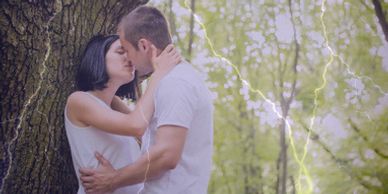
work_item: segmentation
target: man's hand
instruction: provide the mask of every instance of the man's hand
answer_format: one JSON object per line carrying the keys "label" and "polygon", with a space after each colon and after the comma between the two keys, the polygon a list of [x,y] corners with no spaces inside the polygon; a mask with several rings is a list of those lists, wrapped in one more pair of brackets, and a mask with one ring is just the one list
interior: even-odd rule
{"label": "man's hand", "polygon": [[112,192],[117,188],[114,188],[112,182],[113,178],[117,175],[118,171],[113,168],[109,161],[104,158],[101,154],[97,153],[96,152],[95,156],[99,162],[99,166],[95,169],[81,168],[79,171],[81,175],[80,179],[84,188],[86,193],[101,193]]}

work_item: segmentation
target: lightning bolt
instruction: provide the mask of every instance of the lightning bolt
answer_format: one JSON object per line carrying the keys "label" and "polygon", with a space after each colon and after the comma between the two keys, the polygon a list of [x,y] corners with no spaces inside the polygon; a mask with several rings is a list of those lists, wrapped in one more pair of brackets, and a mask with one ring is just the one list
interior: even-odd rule
{"label": "lightning bolt", "polygon": [[147,180],[147,176],[149,171],[151,161],[150,160],[149,148],[150,144],[150,140],[151,140],[150,138],[151,136],[149,131],[148,136],[148,140],[146,148],[147,158],[147,164],[146,171],[144,177],[143,184],[138,191],[137,194],[140,194],[142,190],[144,190],[145,185]]}
{"label": "lightning bolt", "polygon": [[325,65],[323,72],[321,76],[322,80],[322,84],[318,88],[314,89],[314,105],[311,120],[310,118],[309,130],[306,141],[305,145],[304,145],[302,158],[300,160],[296,152],[294,141],[292,137],[292,130],[287,118],[285,118],[277,111],[275,103],[269,99],[258,89],[253,88],[247,80],[243,79],[241,74],[238,68],[229,60],[216,52],[214,48],[213,44],[207,34],[206,26],[202,23],[197,15],[191,9],[188,5],[187,0],[184,1],[185,6],[190,12],[194,16],[195,20],[200,26],[204,32],[204,36],[208,45],[209,45],[212,54],[218,58],[225,62],[229,65],[233,67],[237,74],[241,82],[247,86],[251,92],[259,94],[266,102],[270,104],[274,113],[281,119],[285,121],[288,132],[290,142],[292,149],[293,155],[297,162],[299,166],[299,174],[297,180],[297,191],[302,192],[301,181],[302,172],[304,173],[308,186],[307,193],[312,193],[313,189],[312,181],[309,173],[304,163],[305,159],[307,155],[307,150],[309,143],[312,127],[313,129],[319,103],[318,102],[318,98],[321,91],[326,87],[327,83],[326,74],[327,76],[328,69],[333,62],[335,57],[339,58],[341,62],[346,65],[347,69],[347,73],[360,80],[364,79],[368,80],[372,82],[374,87],[378,89],[381,94],[387,95],[380,86],[377,85],[370,77],[364,76],[359,76],[351,70],[349,64],[345,63],[343,59],[333,51],[329,44],[329,40],[327,34],[326,26],[323,20],[324,15],[326,10],[325,5],[326,0],[323,0],[321,4],[321,13],[320,18],[323,31],[325,39],[325,44],[330,53],[330,59]]}
{"label": "lightning bolt", "polygon": [[[149,171],[151,161],[150,160],[149,148],[151,139],[149,138],[151,137],[150,132],[147,132],[148,136],[148,140],[146,148],[147,158],[147,164],[146,171],[144,175],[143,185],[140,187],[137,193],[138,194],[140,194],[143,189],[144,191],[145,184],[147,180],[147,176]],[[149,126],[149,122],[146,118],[142,108],[141,104],[138,105],[140,106],[139,109],[143,119],[147,124],[147,126]]]}
{"label": "lightning bolt", "polygon": [[[314,123],[316,117],[316,113],[318,106],[318,99],[320,91],[326,87],[327,83],[326,75],[328,71],[329,66],[333,63],[334,58],[338,58],[342,64],[345,64],[347,69],[347,73],[359,80],[361,80],[365,79],[370,81],[373,85],[373,87],[377,88],[380,93],[384,95],[387,95],[387,91],[386,93],[379,85],[375,83],[373,79],[367,76],[361,76],[357,75],[354,71],[352,71],[349,64],[345,62],[342,57],[335,53],[329,44],[329,40],[327,34],[327,29],[323,18],[325,14],[326,8],[325,6],[326,0],[323,0],[321,4],[321,11],[320,20],[323,31],[325,42],[326,48],[328,49],[330,53],[330,57],[329,61],[325,65],[323,73],[321,77],[323,81],[322,82],[321,86],[315,89],[314,92],[315,95],[314,100],[314,106],[312,116],[310,120],[309,129],[305,145],[303,150],[304,150],[302,158],[303,163],[305,159],[307,154],[307,147],[309,143],[310,139],[311,131],[313,129]],[[298,190],[302,189],[301,188],[300,179],[302,173],[300,169],[297,183]],[[365,112],[364,112],[366,116],[369,120],[371,119],[369,115]],[[312,190],[308,191],[312,192]]]}
{"label": "lightning bolt", "polygon": [[332,56],[339,58],[341,63],[346,65],[347,69],[347,73],[359,80],[362,81],[364,78],[364,80],[368,80],[372,83],[373,87],[375,87],[380,93],[384,95],[388,95],[388,93],[383,90],[379,85],[375,83],[375,81],[371,78],[367,76],[364,76],[358,75],[353,71],[351,69],[349,64],[344,61],[342,57],[337,54],[335,54]]}
{"label": "lightning bolt", "polygon": [[[201,22],[199,18],[191,9],[188,5],[187,1],[185,0],[184,2],[185,6],[193,15],[196,21],[201,27],[204,32],[204,35],[207,42],[210,47],[212,54],[223,61],[224,61],[229,65],[233,67],[233,68],[236,72],[241,82],[247,86],[251,92],[253,92],[259,94],[265,101],[271,105],[272,109],[277,116],[285,122],[287,130],[288,130],[288,135],[292,149],[293,155],[297,162],[306,174],[309,183],[311,184],[311,180],[308,172],[306,167],[305,166],[299,158],[297,154],[295,145],[294,141],[292,137],[292,130],[288,120],[282,116],[276,108],[276,104],[273,102],[268,98],[258,89],[253,88],[249,82],[247,80],[243,79],[241,74],[239,70],[235,64],[234,64],[229,60],[216,52],[213,45],[212,41],[210,39],[207,34],[206,26]],[[150,163],[149,150],[149,140],[148,142],[148,146],[146,147],[148,163],[143,183],[145,184],[147,180],[147,175],[149,168]],[[140,189],[139,188],[138,194],[144,189],[144,184]],[[142,112],[143,118],[146,122],[149,122],[145,118],[143,113]],[[150,141],[150,136],[149,134],[149,136],[148,136]]]}
{"label": "lightning bolt", "polygon": [[42,69],[39,74],[40,78],[37,89],[34,92],[28,99],[24,105],[21,113],[18,119],[19,121],[16,128],[15,132],[15,136],[13,137],[9,143],[8,147],[7,152],[9,156],[9,165],[6,174],[2,179],[2,184],[0,189],[0,193],[3,191],[5,182],[8,177],[10,174],[12,164],[13,160],[11,149],[11,146],[16,140],[19,136],[19,130],[20,130],[25,117],[28,112],[28,108],[32,102],[35,97],[37,96],[40,91],[42,87],[43,79],[45,77],[43,77],[47,69],[46,63],[50,55],[51,51],[51,40],[50,36],[49,27],[52,21],[56,15],[59,11],[55,9],[54,13],[53,14],[49,19],[47,23],[46,29],[46,33],[48,37],[48,40],[45,45],[47,49],[43,60],[41,66]]}
{"label": "lightning bolt", "polygon": [[[274,102],[273,102],[263,94],[263,92],[258,89],[253,88],[249,82],[247,80],[243,79],[238,67],[229,60],[216,52],[215,50],[212,42],[208,36],[206,27],[200,20],[197,14],[193,13],[187,2],[187,0],[184,1],[185,6],[190,12],[194,17],[196,21],[201,27],[204,32],[204,36],[208,44],[213,55],[225,62],[233,68],[237,74],[241,82],[246,85],[251,92],[259,94],[261,98],[263,98],[267,103],[271,105],[273,111],[277,116],[279,118],[285,122],[287,130],[288,130],[288,136],[292,150],[293,157],[294,157],[300,168],[305,174],[306,177],[305,177],[309,187],[308,193],[312,192],[313,185],[312,187],[312,181],[309,173],[306,167],[303,163],[304,159],[299,159],[296,149],[293,137],[292,136],[292,130],[288,120],[279,113]],[[298,181],[300,182],[300,177]]]}
{"label": "lightning bolt", "polygon": [[[384,95],[388,95],[388,92],[385,91],[377,84],[375,82],[371,77],[367,76],[358,75],[353,71],[351,69],[350,65],[347,63],[345,61],[340,55],[334,53],[334,57],[337,57],[340,61],[341,63],[345,65],[347,69],[347,73],[354,77],[358,80],[362,81],[363,79],[366,80],[370,81],[372,83],[373,87],[375,87],[380,93]],[[365,20],[361,19],[364,23],[368,23]]]}
{"label": "lightning bolt", "polygon": [[[317,110],[318,106],[318,99],[320,91],[326,87],[327,82],[326,75],[328,71],[329,66],[333,63],[334,57],[334,53],[332,49],[329,45],[327,33],[326,28],[326,26],[323,20],[323,19],[325,12],[325,4],[326,0],[323,0],[321,4],[321,12],[320,19],[323,30],[325,41],[326,46],[330,53],[330,58],[328,62],[325,65],[323,72],[321,76],[322,80],[322,84],[317,88],[314,91],[314,105],[311,119],[310,120],[309,126],[309,130],[307,135],[306,142],[303,149],[303,153],[301,161],[303,163],[307,155],[307,148],[310,140],[311,132],[312,128],[313,128]],[[296,185],[298,189],[296,190],[300,191],[301,189],[301,183],[302,169],[300,169],[299,172]],[[308,193],[312,193],[312,188],[310,185],[308,192]]]}

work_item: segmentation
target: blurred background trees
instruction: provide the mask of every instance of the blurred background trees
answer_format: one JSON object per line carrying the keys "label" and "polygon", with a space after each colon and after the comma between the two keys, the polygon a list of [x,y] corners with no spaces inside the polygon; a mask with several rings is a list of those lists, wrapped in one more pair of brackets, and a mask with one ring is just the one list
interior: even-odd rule
{"label": "blurred background trees", "polygon": [[271,1],[263,0],[251,1],[225,0],[211,1],[189,0],[184,1],[158,0],[149,3],[162,9],[169,20],[175,42],[179,47],[186,58],[190,60],[206,80],[213,93],[216,110],[215,115],[215,142],[213,171],[209,189],[210,193],[388,193],[388,41],[387,36],[388,2],[380,0],[340,1],[307,1],[293,0]]}

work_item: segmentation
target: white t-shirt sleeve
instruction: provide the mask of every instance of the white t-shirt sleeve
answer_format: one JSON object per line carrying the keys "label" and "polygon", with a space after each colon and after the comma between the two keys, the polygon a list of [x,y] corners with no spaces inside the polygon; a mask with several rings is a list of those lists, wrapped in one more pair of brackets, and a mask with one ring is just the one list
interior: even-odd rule
{"label": "white t-shirt sleeve", "polygon": [[161,82],[155,96],[155,115],[157,118],[157,124],[156,128],[165,125],[173,125],[183,127],[189,129],[194,115],[196,101],[197,97],[193,86],[185,81],[178,78],[173,78],[169,77]]}

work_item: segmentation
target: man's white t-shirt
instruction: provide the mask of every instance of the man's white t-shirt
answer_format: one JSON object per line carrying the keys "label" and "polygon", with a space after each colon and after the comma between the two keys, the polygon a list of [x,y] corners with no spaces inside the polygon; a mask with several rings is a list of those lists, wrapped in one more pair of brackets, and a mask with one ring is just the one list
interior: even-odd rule
{"label": "man's white t-shirt", "polygon": [[145,182],[144,189],[141,193],[158,194],[206,194],[211,171],[212,159],[213,131],[213,107],[210,93],[204,82],[190,64],[184,61],[176,66],[166,77],[162,79],[154,96],[155,106],[155,112],[146,133],[143,137],[142,152],[146,154],[148,148],[153,145],[156,132],[160,126],[167,125],[173,125],[187,128],[187,134],[181,158],[175,169],[169,170],[159,177]]}

